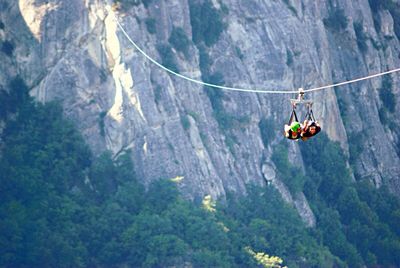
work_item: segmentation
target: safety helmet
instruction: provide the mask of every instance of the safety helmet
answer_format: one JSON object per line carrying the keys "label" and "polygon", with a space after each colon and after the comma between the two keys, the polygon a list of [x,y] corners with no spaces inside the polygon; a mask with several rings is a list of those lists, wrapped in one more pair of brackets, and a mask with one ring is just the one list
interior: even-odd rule
{"label": "safety helmet", "polygon": [[300,127],[300,123],[298,122],[292,122],[290,126],[291,130],[295,132],[297,132]]}

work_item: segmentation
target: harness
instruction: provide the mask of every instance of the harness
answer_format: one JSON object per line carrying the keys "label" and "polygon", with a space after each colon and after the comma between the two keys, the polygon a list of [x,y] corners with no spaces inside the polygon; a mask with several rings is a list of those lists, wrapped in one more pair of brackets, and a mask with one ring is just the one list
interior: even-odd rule
{"label": "harness", "polygon": [[313,113],[312,108],[312,104],[307,104],[307,112],[305,116],[305,120],[310,121],[313,123],[316,121],[314,116]]}
{"label": "harness", "polygon": [[293,105],[292,112],[290,116],[290,118],[288,123],[289,127],[294,120],[292,119],[295,119],[295,122],[299,122],[297,116],[295,109],[296,109],[295,105]]}

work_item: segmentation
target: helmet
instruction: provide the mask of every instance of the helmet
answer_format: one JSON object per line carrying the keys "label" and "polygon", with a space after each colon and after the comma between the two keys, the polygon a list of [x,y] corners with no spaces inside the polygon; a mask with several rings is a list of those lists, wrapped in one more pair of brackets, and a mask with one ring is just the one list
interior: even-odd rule
{"label": "helmet", "polygon": [[297,132],[300,127],[300,123],[298,122],[292,122],[290,126],[291,130],[295,132]]}

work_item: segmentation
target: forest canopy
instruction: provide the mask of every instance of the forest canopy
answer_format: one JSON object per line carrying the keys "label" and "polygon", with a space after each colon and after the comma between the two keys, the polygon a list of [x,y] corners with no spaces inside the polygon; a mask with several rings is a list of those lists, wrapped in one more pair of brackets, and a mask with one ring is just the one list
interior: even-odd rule
{"label": "forest canopy", "polygon": [[[398,266],[400,262],[400,207],[399,200],[383,188],[378,190],[366,181],[352,182],[346,164],[346,159],[338,144],[331,141],[322,133],[314,139],[302,145],[301,151],[307,167],[306,174],[290,187],[294,194],[304,192],[317,219],[316,228],[307,228],[294,208],[284,202],[273,186],[259,187],[248,185],[247,195],[228,194],[225,200],[207,200],[208,210],[198,204],[184,199],[179,192],[176,183],[170,180],[156,180],[146,188],[135,175],[135,169],[129,151],[114,159],[109,151],[95,157],[74,125],[63,117],[62,107],[56,103],[39,104],[33,101],[28,94],[28,89],[21,79],[17,78],[8,86],[13,89],[10,94],[4,92],[1,97],[12,101],[16,106],[2,106],[1,115],[6,124],[1,136],[0,177],[0,267],[87,267],[98,266],[161,267],[191,265],[195,267],[270,267],[270,261],[290,267],[360,267],[364,265]],[[276,147],[279,151],[275,152],[273,158],[282,179],[287,184],[293,173],[300,172],[288,162],[286,145],[282,143]]]}

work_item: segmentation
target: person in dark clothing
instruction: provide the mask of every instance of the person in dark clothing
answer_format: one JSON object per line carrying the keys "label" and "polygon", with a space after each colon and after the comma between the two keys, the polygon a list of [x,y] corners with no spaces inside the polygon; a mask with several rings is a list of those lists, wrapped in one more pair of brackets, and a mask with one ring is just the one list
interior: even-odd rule
{"label": "person in dark clothing", "polygon": [[319,124],[315,119],[310,105],[308,108],[308,112],[306,116],[306,119],[304,120],[303,127],[301,134],[301,138],[304,142],[305,141],[311,137],[316,135],[317,134],[321,131],[321,128]]}
{"label": "person in dark clothing", "polygon": [[290,125],[285,125],[285,137],[289,139],[296,140],[300,138],[301,136],[301,130],[302,128],[300,123],[298,122],[294,122]]}
{"label": "person in dark clothing", "polygon": [[302,127],[300,123],[298,121],[297,116],[295,111],[295,107],[294,105],[292,111],[288,124],[285,124],[284,129],[284,136],[289,139],[293,140],[297,140],[301,137]]}
{"label": "person in dark clothing", "polygon": [[317,134],[321,131],[321,128],[317,121],[308,121],[306,120],[303,125],[304,127],[302,131],[301,136],[302,140],[305,141],[311,137],[316,135]]}

